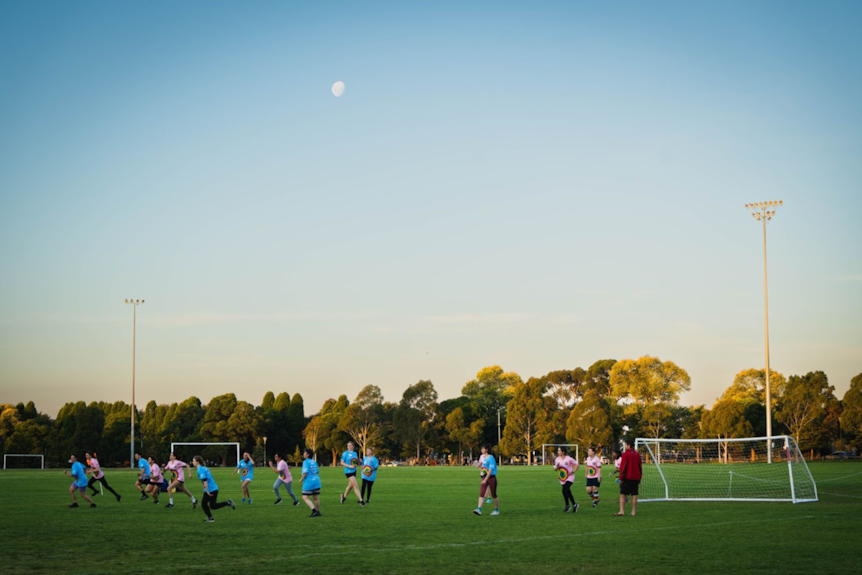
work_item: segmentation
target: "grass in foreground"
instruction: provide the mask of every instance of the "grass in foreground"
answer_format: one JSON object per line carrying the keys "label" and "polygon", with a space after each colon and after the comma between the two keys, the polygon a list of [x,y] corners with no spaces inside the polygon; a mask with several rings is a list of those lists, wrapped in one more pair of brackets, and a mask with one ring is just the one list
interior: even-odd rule
{"label": "grass in foreground", "polygon": [[[124,499],[119,504],[109,495],[95,498],[98,508],[69,509],[68,479],[59,471],[0,471],[0,550],[4,572],[124,573],[161,572],[181,566],[183,572],[380,573],[659,573],[862,573],[862,560],[856,549],[862,529],[862,464],[855,462],[823,462],[809,465],[820,490],[820,503],[642,503],[637,517],[611,517],[617,507],[618,487],[608,481],[601,490],[602,500],[597,509],[591,508],[580,471],[573,492],[581,507],[579,514],[564,514],[558,481],[550,468],[501,467],[500,478],[501,516],[473,516],[478,490],[478,474],[474,468],[385,468],[380,470],[371,503],[362,509],[352,496],[341,506],[338,499],[346,484],[341,469],[322,468],[322,518],[311,519],[306,505],[293,507],[288,499],[276,508],[271,487],[275,474],[259,467],[252,488],[255,504],[215,510],[215,524],[205,524],[202,510],[193,511],[185,495],[176,496],[174,510],[139,499],[132,470],[107,470],[108,479]],[[238,477],[229,477],[231,470],[214,470],[221,500],[241,498]],[[199,497],[201,486],[195,479],[188,486]]]}

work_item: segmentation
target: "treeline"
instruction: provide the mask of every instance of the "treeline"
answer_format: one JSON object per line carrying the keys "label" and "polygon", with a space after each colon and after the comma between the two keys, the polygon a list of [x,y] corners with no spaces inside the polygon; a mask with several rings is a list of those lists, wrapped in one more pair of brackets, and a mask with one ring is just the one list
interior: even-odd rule
{"label": "treeline", "polygon": [[[712,408],[679,405],[679,396],[692,385],[687,371],[671,362],[648,356],[634,360],[599,360],[587,369],[558,370],[524,382],[519,375],[494,366],[484,368],[462,388],[460,397],[440,401],[432,382],[423,380],[406,388],[398,402],[386,402],[378,386],[368,385],[351,401],[344,395],[326,401],[318,413],[306,418],[302,396],[268,392],[258,406],[237,400],[234,394],[219,395],[205,405],[196,397],[169,405],[150,403],[136,417],[136,443],[144,453],[165,460],[171,442],[238,442],[258,460],[277,451],[293,460],[306,445],[316,452],[321,463],[331,464],[351,438],[361,450],[373,445],[381,458],[460,461],[475,454],[481,443],[492,443],[503,456],[531,463],[543,443],[571,443],[610,448],[624,435],[675,438],[728,438],[766,435],[765,370],[750,369],[740,372]],[[5,453],[42,453],[51,462],[63,462],[69,453],[96,449],[104,464],[123,465],[129,458],[130,407],[124,403],[67,403],[54,421],[30,404],[0,405],[0,449]],[[771,371],[773,435],[792,434],[802,450],[811,454],[862,447],[862,373],[856,376],[840,401],[822,370],[788,377]],[[217,455],[227,462],[223,449]]]}

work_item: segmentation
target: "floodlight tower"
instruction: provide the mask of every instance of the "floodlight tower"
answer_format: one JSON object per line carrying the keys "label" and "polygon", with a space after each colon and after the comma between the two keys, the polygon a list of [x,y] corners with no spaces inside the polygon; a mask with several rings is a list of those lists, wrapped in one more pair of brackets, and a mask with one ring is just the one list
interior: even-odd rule
{"label": "floodlight tower", "polygon": [[126,299],[124,303],[133,305],[133,343],[132,366],[132,388],[131,411],[130,453],[130,465],[133,470],[135,467],[134,455],[135,411],[135,343],[136,321],[136,309],[138,305],[144,304],[144,300]]}
{"label": "floodlight tower", "polygon": [[766,223],[776,215],[775,207],[783,206],[783,200],[745,204],[746,209],[750,210],[755,220],[762,222],[763,230],[763,253],[764,275],[764,309],[765,331],[765,360],[766,364],[765,375],[765,391],[768,447],[767,452],[768,463],[772,464],[772,428],[770,371],[768,309],[767,278]]}

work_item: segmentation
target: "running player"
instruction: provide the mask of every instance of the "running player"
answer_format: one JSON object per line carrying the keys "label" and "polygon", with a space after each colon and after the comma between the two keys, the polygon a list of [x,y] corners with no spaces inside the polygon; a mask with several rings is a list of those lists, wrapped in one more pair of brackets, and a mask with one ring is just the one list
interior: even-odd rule
{"label": "running player", "polygon": [[485,495],[490,494],[494,504],[494,509],[491,513],[492,516],[500,515],[499,508],[499,502],[496,491],[497,485],[497,464],[495,459],[491,452],[491,448],[490,444],[484,444],[481,449],[484,459],[480,471],[481,482],[478,502],[478,506],[473,512],[477,515],[481,515]]}
{"label": "running player", "polygon": [[77,497],[78,492],[85,500],[89,502],[92,509],[97,506],[93,501],[86,493],[88,482],[86,472],[84,466],[79,462],[74,454],[70,456],[69,464],[72,463],[71,473],[64,470],[63,473],[75,480],[69,489],[73,501],[69,508],[78,508]]}
{"label": "running player", "polygon": [[114,491],[109,485],[101,469],[95,453],[91,454],[88,452],[86,456],[88,467],[87,473],[93,473],[88,483],[88,487],[92,490],[92,495],[94,496],[98,493],[94,487],[95,482],[98,481],[113,494],[119,503],[121,496]]}
{"label": "running player", "polygon": [[277,505],[281,503],[282,499],[280,495],[280,487],[285,486],[287,493],[293,500],[294,507],[300,504],[292,489],[292,476],[290,472],[286,461],[277,453],[273,456],[278,466],[274,466],[272,462],[268,462],[271,469],[277,474],[277,478],[273,486],[277,498],[274,504]]}
{"label": "running player", "polygon": [[203,458],[199,455],[193,457],[193,463],[196,469],[197,475],[202,482],[204,491],[201,504],[203,510],[207,517],[205,522],[212,523],[214,520],[210,508],[217,509],[228,506],[235,510],[235,505],[231,498],[226,502],[217,503],[218,493],[218,487],[209,469],[204,464]]}
{"label": "running player", "polygon": [[[304,464],[303,462],[301,479],[302,485],[302,493],[303,499],[312,511],[310,517],[317,517],[321,516],[320,509],[319,496],[321,488],[318,465],[313,458],[313,453],[311,449],[307,448],[303,451]],[[313,504],[310,498],[313,498]]]}
{"label": "running player", "polygon": [[193,511],[196,507],[198,502],[194,496],[187,489],[184,484],[185,478],[185,469],[190,468],[185,462],[178,460],[174,452],[171,452],[169,456],[169,462],[165,465],[165,469],[169,470],[171,481],[168,487],[169,499],[169,503],[165,508],[171,508],[174,506],[173,499],[173,494],[174,490],[178,490],[184,493],[190,498],[193,505]]}
{"label": "running player", "polygon": [[567,449],[564,447],[558,447],[557,454],[554,465],[554,469],[558,471],[558,478],[561,484],[565,505],[564,512],[570,512],[577,513],[579,507],[572,494],[571,489],[574,479],[575,472],[579,466],[578,462],[567,454]]}
{"label": "running player", "polygon": [[357,483],[356,478],[357,469],[359,465],[359,460],[358,455],[354,450],[354,443],[351,441],[347,443],[347,450],[342,454],[341,461],[348,484],[344,492],[341,496],[340,501],[343,505],[349,492],[353,490],[357,497],[359,503],[364,506],[364,502]]}
{"label": "running player", "polygon": [[[485,462],[487,455],[483,453],[479,457],[476,466],[481,469]],[[485,498],[485,503],[491,503],[492,501],[488,492],[483,495]]]}
{"label": "running player", "polygon": [[592,508],[596,508],[599,502],[599,488],[601,481],[601,460],[597,455],[594,447],[588,448],[587,457],[585,461],[586,468],[586,492],[593,500]]}
{"label": "running player", "polygon": [[362,484],[361,491],[362,499],[366,504],[370,502],[371,492],[376,478],[376,474],[379,467],[379,461],[373,454],[373,449],[370,447],[366,449],[366,455],[363,460],[362,465]]}
{"label": "running player", "polygon": [[145,490],[154,497],[154,504],[158,504],[160,503],[158,498],[162,485],[164,479],[161,472],[160,466],[156,463],[154,458],[151,455],[148,459],[150,470],[150,483]]}
{"label": "running player", "polygon": [[238,463],[236,468],[232,474],[233,475],[239,471],[241,475],[241,487],[243,496],[242,503],[252,504],[252,499],[249,490],[249,485],[253,480],[253,473],[255,463],[248,452],[244,452],[242,458]]}
{"label": "running player", "polygon": [[147,490],[146,492],[150,479],[150,468],[148,462],[140,454],[136,453],[134,456],[139,469],[139,475],[135,485],[136,489],[140,491],[142,495],[140,499],[142,501],[148,499]]}

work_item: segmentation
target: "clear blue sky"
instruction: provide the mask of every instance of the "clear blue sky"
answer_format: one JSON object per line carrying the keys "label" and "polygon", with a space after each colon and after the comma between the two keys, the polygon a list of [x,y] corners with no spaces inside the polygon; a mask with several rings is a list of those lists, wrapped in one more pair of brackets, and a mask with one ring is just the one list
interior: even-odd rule
{"label": "clear blue sky", "polygon": [[[786,201],[768,230],[772,366],[787,375],[823,369],[841,396],[862,366],[862,3],[856,2],[432,2],[6,2],[0,3],[0,402],[33,401],[52,416],[65,401],[129,400],[132,311],[123,298],[146,298],[138,314],[138,404],[231,392],[257,404],[267,390],[303,393],[310,414],[327,398],[377,384],[392,402],[419,379],[432,379],[442,398],[454,397],[482,366],[497,364],[526,378],[599,360],[656,355],[687,368],[693,385],[683,402],[711,404],[741,369],[763,366],[762,231],[742,206],[761,199]],[[348,86],[340,99],[329,91],[338,79]]]}

